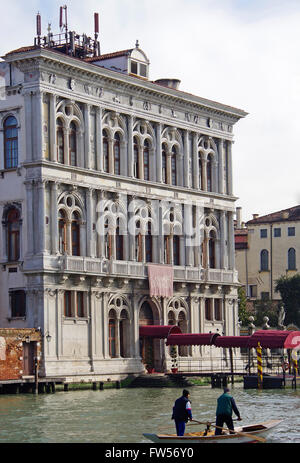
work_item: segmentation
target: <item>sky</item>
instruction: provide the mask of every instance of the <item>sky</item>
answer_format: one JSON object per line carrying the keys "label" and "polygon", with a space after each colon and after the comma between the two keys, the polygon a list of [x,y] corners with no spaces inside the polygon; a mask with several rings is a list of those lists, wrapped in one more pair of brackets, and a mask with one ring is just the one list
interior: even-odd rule
{"label": "sky", "polygon": [[233,164],[233,192],[237,199],[236,206],[242,207],[242,221],[250,220],[253,214],[264,215],[300,204],[300,50],[300,0],[84,0],[12,0],[8,2],[0,1],[3,7],[0,34],[0,56],[13,49],[32,44],[36,31],[36,13],[40,12],[42,19],[42,34],[46,34],[49,22],[54,33],[59,32],[59,7],[67,4],[69,29],[81,33],[93,34],[94,11],[99,13],[101,54],[135,47],[136,39],[150,60],[150,80],[169,77],[181,80],[181,90],[244,110],[249,114],[234,126]]}

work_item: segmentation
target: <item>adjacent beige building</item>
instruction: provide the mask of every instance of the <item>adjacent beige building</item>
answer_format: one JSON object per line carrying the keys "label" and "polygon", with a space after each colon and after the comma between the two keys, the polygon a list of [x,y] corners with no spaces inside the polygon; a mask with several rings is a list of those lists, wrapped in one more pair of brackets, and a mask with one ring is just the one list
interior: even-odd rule
{"label": "adjacent beige building", "polygon": [[299,239],[300,233],[300,205],[294,207],[269,214],[261,217],[256,214],[253,215],[253,219],[249,221],[245,224],[241,224],[241,210],[237,207],[237,217],[235,233],[235,260],[240,282],[245,286],[247,297],[251,299],[263,299],[280,300],[280,294],[275,292],[276,282],[281,276],[286,275],[291,276],[298,272],[299,265],[300,245]]}

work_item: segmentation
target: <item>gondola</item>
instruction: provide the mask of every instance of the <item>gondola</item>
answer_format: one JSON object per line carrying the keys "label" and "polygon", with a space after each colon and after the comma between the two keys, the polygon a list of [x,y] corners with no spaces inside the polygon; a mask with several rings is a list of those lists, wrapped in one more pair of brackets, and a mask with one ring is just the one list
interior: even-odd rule
{"label": "gondola", "polygon": [[282,422],[282,420],[271,420],[263,422],[234,428],[235,434],[230,434],[228,430],[224,429],[221,435],[215,436],[215,430],[192,432],[186,432],[184,436],[178,436],[175,434],[156,434],[144,433],[143,436],[153,442],[162,444],[167,443],[186,443],[190,444],[199,443],[240,443],[261,442],[266,441],[266,437],[275,426]]}

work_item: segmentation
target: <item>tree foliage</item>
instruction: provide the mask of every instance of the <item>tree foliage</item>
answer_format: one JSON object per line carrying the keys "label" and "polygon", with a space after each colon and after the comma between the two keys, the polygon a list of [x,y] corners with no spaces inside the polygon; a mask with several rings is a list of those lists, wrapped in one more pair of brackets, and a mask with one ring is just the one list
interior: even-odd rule
{"label": "tree foliage", "polygon": [[285,325],[291,324],[295,324],[300,327],[300,274],[297,274],[291,277],[285,276],[280,277],[276,282],[275,292],[279,292],[286,311]]}
{"label": "tree foliage", "polygon": [[278,323],[278,316],[279,310],[278,303],[275,303],[269,300],[265,300],[261,299],[263,300],[258,300],[254,302],[255,315],[254,316],[255,320],[254,321],[255,325],[262,327],[264,324],[264,317],[268,317],[269,319],[268,325],[269,324],[271,328],[273,328],[277,327]]}
{"label": "tree foliage", "polygon": [[249,316],[252,314],[247,311],[247,300],[245,290],[243,287],[239,287],[238,290],[238,313],[239,319],[241,322],[243,326],[247,326],[249,323]]}

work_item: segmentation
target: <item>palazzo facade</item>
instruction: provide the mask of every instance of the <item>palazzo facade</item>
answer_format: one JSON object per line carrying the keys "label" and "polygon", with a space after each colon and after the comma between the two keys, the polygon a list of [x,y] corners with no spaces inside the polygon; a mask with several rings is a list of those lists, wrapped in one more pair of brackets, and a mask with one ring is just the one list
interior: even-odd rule
{"label": "palazzo facade", "polygon": [[[7,53],[0,64],[2,78],[5,82],[0,103],[0,213],[2,220],[0,239],[0,327],[39,328],[44,339],[39,374],[53,377],[62,375],[72,381],[88,378],[118,378],[143,372],[145,367],[145,350],[150,343],[156,372],[170,369],[170,355],[164,341],[140,338],[139,327],[145,325],[178,325],[186,333],[218,332],[227,335],[239,335],[237,294],[238,280],[234,262],[234,231],[235,199],[232,184],[232,148],[234,123],[247,115],[244,111],[180,91],[176,79],[149,81],[149,60],[138,44],[132,49],[106,55],[72,52],[67,39],[64,48],[49,33],[43,42]],[[148,264],[173,268],[172,296],[149,295]],[[193,347],[180,349],[181,360],[189,362],[210,357],[213,348]]]}

